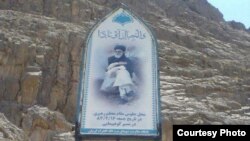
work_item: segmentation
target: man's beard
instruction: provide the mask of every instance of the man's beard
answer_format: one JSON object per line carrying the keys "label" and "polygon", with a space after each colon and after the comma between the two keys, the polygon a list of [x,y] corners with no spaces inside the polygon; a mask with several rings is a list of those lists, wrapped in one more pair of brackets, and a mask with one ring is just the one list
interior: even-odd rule
{"label": "man's beard", "polygon": [[120,55],[115,54],[115,56],[114,54],[115,58],[121,58],[122,56],[122,54]]}

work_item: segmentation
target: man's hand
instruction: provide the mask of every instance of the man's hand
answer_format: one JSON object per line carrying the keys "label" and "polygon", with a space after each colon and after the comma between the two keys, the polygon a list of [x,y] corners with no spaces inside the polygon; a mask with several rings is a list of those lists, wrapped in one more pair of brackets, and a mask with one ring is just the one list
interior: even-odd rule
{"label": "man's hand", "polygon": [[125,65],[128,63],[126,62],[116,62],[111,64],[110,64],[107,69],[108,70],[109,70],[115,67]]}

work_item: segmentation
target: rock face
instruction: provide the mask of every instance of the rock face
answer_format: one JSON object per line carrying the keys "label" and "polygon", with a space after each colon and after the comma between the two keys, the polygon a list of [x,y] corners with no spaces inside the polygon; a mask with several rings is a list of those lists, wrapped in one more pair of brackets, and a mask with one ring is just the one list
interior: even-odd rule
{"label": "rock face", "polygon": [[65,134],[73,129],[73,125],[66,121],[66,120],[62,114],[58,112],[54,112],[49,110],[45,107],[34,106],[32,107],[27,109],[27,112],[23,115],[23,119],[21,125],[22,128],[27,135],[29,135],[29,140],[34,141],[53,141],[57,138],[62,134]]}
{"label": "rock face", "polygon": [[[0,130],[0,139],[17,140],[47,140],[73,140],[73,127],[76,105],[77,87],[79,83],[79,69],[82,50],[85,48],[85,40],[86,34],[94,23],[107,14],[117,2],[117,0],[35,0],[0,0],[0,107],[1,117],[5,116],[15,125],[5,128],[7,118],[0,119]],[[129,6],[137,15],[142,17],[154,30],[158,39],[159,47],[160,73],[162,117],[163,127],[163,140],[171,141],[172,124],[250,124],[250,33],[238,23],[225,23],[222,14],[205,0],[160,0],[156,1],[146,0],[118,0]],[[11,128],[12,132],[4,133]]]}
{"label": "rock face", "polygon": [[12,141],[10,140],[22,141],[28,138],[25,137],[25,136],[24,132],[19,128],[13,124],[9,121],[7,119],[4,115],[5,114],[0,113],[0,141]]}
{"label": "rock face", "polygon": [[27,141],[25,140],[34,141],[69,141],[73,141],[74,140],[73,135],[74,134],[73,129],[73,125],[67,121],[61,113],[48,110],[48,108],[44,107],[37,106],[33,106],[24,111],[22,115],[19,127],[13,124],[9,121],[7,119],[4,115],[5,114],[0,113],[0,141]]}
{"label": "rock face", "polygon": [[243,26],[245,25],[239,22],[233,21],[229,21],[231,22],[228,22],[231,27],[235,29],[242,30],[246,30],[245,26]]}

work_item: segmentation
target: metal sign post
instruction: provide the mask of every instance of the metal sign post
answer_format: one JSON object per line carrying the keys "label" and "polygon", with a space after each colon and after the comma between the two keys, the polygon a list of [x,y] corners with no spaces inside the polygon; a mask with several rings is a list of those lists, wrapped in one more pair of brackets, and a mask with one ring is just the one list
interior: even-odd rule
{"label": "metal sign post", "polygon": [[161,136],[160,116],[158,59],[157,52],[157,43],[155,37],[148,26],[125,6],[121,4],[94,26],[90,32],[87,40],[85,54],[80,72],[80,81],[78,95],[78,103],[76,127],[76,139],[99,138],[112,138],[118,140],[121,138],[137,138],[154,139],[159,140]]}

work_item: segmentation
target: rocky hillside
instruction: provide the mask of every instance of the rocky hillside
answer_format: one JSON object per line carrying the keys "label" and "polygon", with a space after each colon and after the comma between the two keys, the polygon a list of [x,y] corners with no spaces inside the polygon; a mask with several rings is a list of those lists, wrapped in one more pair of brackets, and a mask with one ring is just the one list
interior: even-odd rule
{"label": "rocky hillside", "polygon": [[42,141],[68,141],[73,140],[77,87],[79,83],[79,66],[81,62],[81,52],[85,47],[85,40],[86,34],[94,23],[111,11],[118,1],[125,3],[154,30],[158,39],[159,47],[162,120],[163,126],[163,141],[171,141],[172,124],[250,124],[250,33],[238,22],[225,22],[222,14],[205,0],[115,0],[0,0],[0,141],[17,141],[21,140]]}

